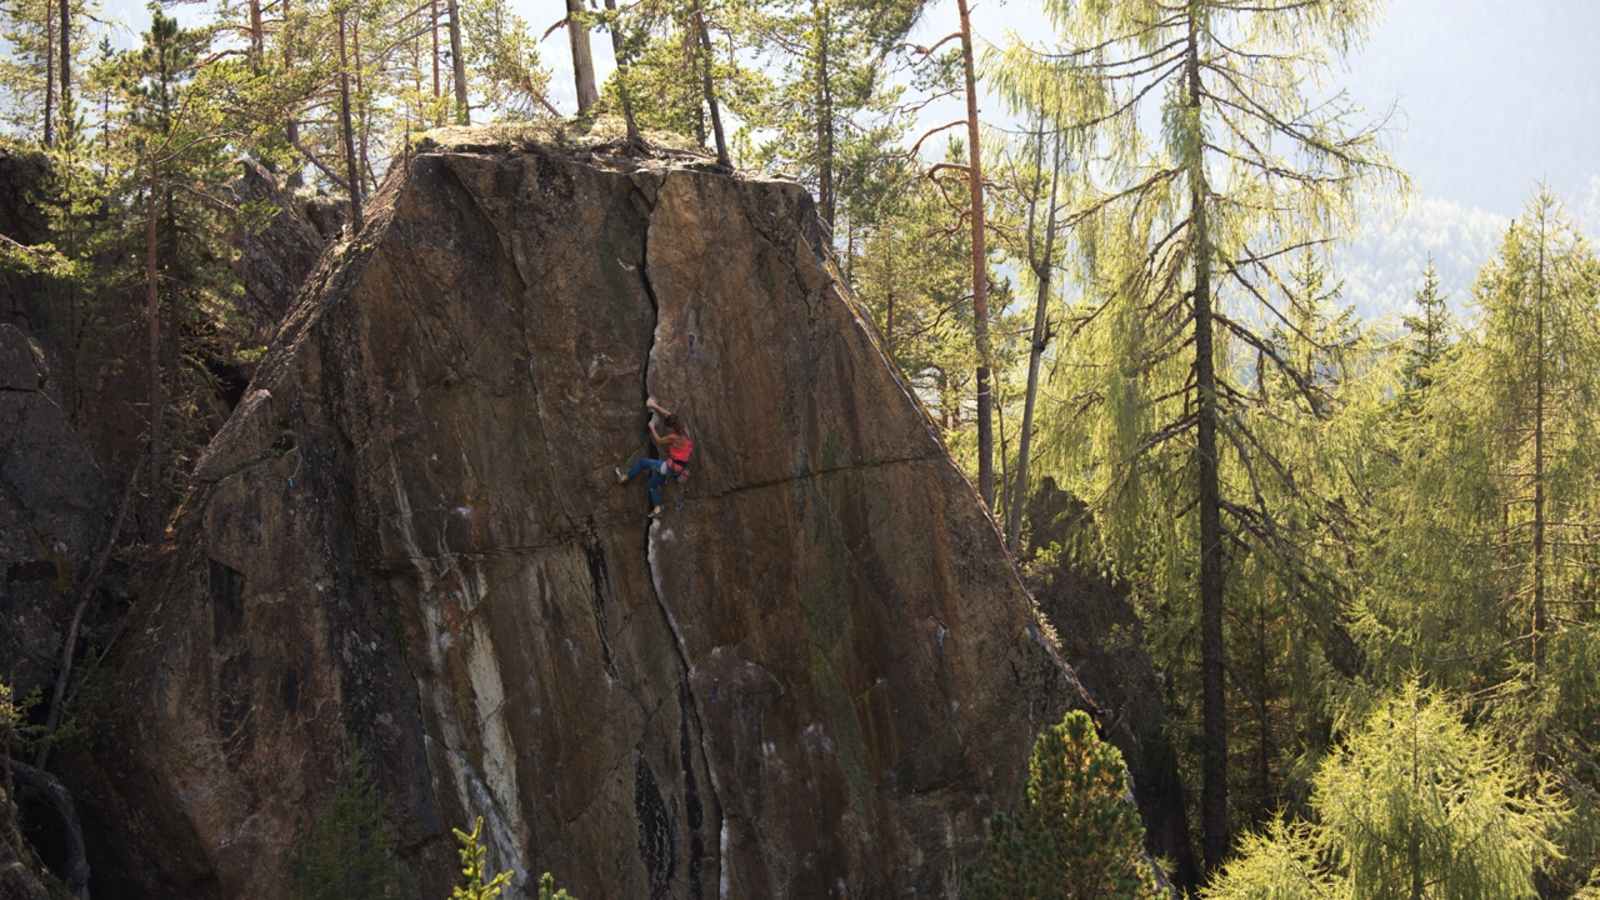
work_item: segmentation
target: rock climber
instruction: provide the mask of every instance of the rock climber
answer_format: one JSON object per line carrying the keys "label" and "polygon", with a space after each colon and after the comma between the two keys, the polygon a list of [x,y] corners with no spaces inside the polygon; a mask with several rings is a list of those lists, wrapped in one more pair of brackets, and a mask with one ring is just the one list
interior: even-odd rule
{"label": "rock climber", "polygon": [[689,473],[688,464],[694,448],[694,443],[686,427],[678,416],[657,403],[654,397],[648,397],[646,405],[648,411],[661,417],[664,432],[657,432],[653,415],[648,425],[652,441],[665,458],[655,459],[647,456],[637,461],[626,474],[620,467],[614,470],[619,484],[626,484],[641,473],[649,472],[648,493],[651,509],[649,514],[652,519],[660,516],[662,500],[661,489],[670,477],[682,483],[687,480]]}

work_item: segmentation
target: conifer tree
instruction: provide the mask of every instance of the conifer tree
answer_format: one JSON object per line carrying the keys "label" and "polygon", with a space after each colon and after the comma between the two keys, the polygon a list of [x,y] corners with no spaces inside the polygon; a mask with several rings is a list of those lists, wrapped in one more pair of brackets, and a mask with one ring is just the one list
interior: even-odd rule
{"label": "conifer tree", "polygon": [[774,133],[758,153],[761,164],[793,174],[815,189],[820,214],[831,230],[836,228],[842,192],[848,190],[841,167],[854,142],[864,142],[881,155],[886,136],[869,127],[866,116],[888,117],[895,92],[887,83],[885,68],[889,56],[918,19],[920,0],[785,0],[762,14],[756,27],[758,37],[781,74],[759,113],[761,124]]}
{"label": "conifer tree", "polygon": [[[1049,80],[1064,79],[1062,118],[1082,145],[1106,156],[1105,172],[1113,187],[1081,205],[1067,222],[1082,226],[1089,257],[1121,312],[1111,317],[1126,335],[1117,364],[1152,372],[1177,359],[1186,360],[1156,394],[1177,398],[1174,418],[1126,432],[1123,462],[1169,441],[1191,442],[1186,496],[1162,498],[1169,508],[1194,509],[1199,533],[1197,575],[1203,716],[1202,817],[1207,867],[1219,865],[1229,843],[1224,613],[1230,543],[1243,542],[1277,554],[1291,547],[1271,536],[1276,527],[1270,511],[1224,493],[1223,451],[1230,448],[1250,480],[1280,477],[1273,459],[1235,412],[1245,394],[1226,370],[1231,347],[1261,353],[1313,408],[1317,388],[1254,327],[1254,321],[1294,321],[1271,293],[1288,281],[1279,269],[1287,254],[1339,237],[1358,187],[1391,171],[1372,130],[1348,130],[1353,111],[1341,96],[1325,102],[1304,96],[1309,77],[1360,36],[1375,8],[1368,2],[1325,0],[1266,5],[1200,0],[1179,3],[1143,2],[1046,3],[1064,45],[1044,52],[1019,45],[1002,56],[995,77],[1014,94],[1039,93]],[[1146,136],[1146,98],[1160,107],[1161,134]]]}
{"label": "conifer tree", "polygon": [[981,900],[1026,897],[1041,900],[1086,900],[1099,897],[1162,898],[1153,869],[1143,856],[1144,828],[1129,798],[1127,772],[1120,751],[1100,739],[1088,715],[1077,709],[1039,736],[1030,757],[1025,807],[1015,815],[999,814],[992,819],[985,856],[963,876],[963,895]]}
{"label": "conifer tree", "polygon": [[1433,380],[1428,371],[1443,360],[1451,340],[1453,325],[1445,296],[1441,293],[1437,269],[1430,255],[1423,273],[1423,282],[1414,296],[1415,312],[1404,316],[1403,321],[1407,331],[1404,353],[1403,373],[1406,387],[1412,391],[1426,388]]}
{"label": "conifer tree", "polygon": [[1536,873],[1560,855],[1550,838],[1569,813],[1549,781],[1536,773],[1525,756],[1507,752],[1491,734],[1466,728],[1458,705],[1412,681],[1376,707],[1344,745],[1320,766],[1311,803],[1315,819],[1308,823],[1274,822],[1265,833],[1245,838],[1240,858],[1228,864],[1205,896],[1214,900],[1290,900],[1326,897],[1463,898],[1537,898]]}

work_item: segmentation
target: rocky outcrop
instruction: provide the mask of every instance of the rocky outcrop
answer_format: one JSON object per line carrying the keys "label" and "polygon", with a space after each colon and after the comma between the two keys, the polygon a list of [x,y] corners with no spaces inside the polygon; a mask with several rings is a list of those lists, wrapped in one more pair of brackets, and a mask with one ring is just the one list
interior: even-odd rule
{"label": "rocky outcrop", "polygon": [[14,325],[0,324],[0,663],[0,681],[10,682],[19,698],[51,687],[66,625],[72,614],[73,592],[100,543],[106,522],[106,498],[100,473],[90,452],[66,420],[41,347]]}
{"label": "rocky outcrop", "polygon": [[239,162],[241,172],[228,188],[235,203],[242,209],[255,214],[237,223],[231,242],[238,252],[233,266],[243,291],[241,309],[252,326],[249,338],[262,342],[268,340],[292,303],[307,275],[312,271],[330,240],[319,233],[295,196],[280,186],[275,175],[257,161],[246,159]]}
{"label": "rocky outcrop", "polygon": [[1031,497],[1027,510],[1031,532],[1027,554],[1028,585],[1046,619],[1057,628],[1061,649],[1096,699],[1101,715],[1100,727],[1106,738],[1121,750],[1133,781],[1150,854],[1171,864],[1172,881],[1183,891],[1198,890],[1201,874],[1189,831],[1186,789],[1180,773],[1165,698],[1168,692],[1163,677],[1146,650],[1142,622],[1131,599],[1128,584],[1073,563],[1066,554],[1046,565],[1038,557],[1042,550],[1068,545],[1095,526],[1087,506],[1046,477]]}
{"label": "rocky outcrop", "polygon": [[[40,196],[48,191],[50,179],[49,160],[43,153],[0,147],[0,236],[26,246],[50,240],[47,219],[39,202]],[[0,266],[0,323],[8,323],[32,331],[45,323],[36,321],[44,311],[36,300],[44,280],[34,275],[17,273],[9,266]]]}
{"label": "rocky outcrop", "polygon": [[[199,462],[168,561],[112,660],[123,697],[104,709],[103,749],[78,786],[86,820],[130,823],[130,835],[100,834],[95,876],[127,885],[125,896],[289,897],[289,857],[330,796],[352,749],[371,759],[418,896],[442,896],[455,868],[448,828],[482,814],[495,867],[513,870],[522,889],[546,869],[582,898],[954,896],[959,866],[976,852],[986,815],[1018,799],[1034,733],[1086,697],[1042,630],[992,524],[834,274],[809,196],[797,185],[717,175],[692,155],[639,159],[546,136],[465,130],[425,141],[369,203],[366,228],[313,274],[238,408]],[[644,399],[651,393],[686,417],[698,443],[691,481],[670,487],[665,517],[648,522],[641,486],[617,487],[611,471],[645,449]]]}

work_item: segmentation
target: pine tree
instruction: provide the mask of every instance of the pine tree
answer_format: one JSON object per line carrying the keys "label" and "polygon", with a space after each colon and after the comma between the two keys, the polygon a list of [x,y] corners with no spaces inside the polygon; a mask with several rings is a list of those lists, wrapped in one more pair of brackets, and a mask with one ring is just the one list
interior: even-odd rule
{"label": "pine tree", "polygon": [[759,118],[759,109],[769,87],[767,77],[747,57],[755,42],[750,23],[755,17],[745,0],[649,0],[607,12],[603,19],[611,33],[621,65],[602,91],[602,106],[621,107],[626,118],[631,107],[633,129],[659,130],[690,137],[701,147],[716,151],[720,165],[732,166],[729,124],[734,120],[749,122]]}
{"label": "pine tree", "polygon": [[87,45],[85,23],[95,9],[80,0],[14,0],[0,6],[0,43],[10,51],[0,57],[0,82],[6,85],[0,121],[13,131],[51,147],[75,131],[84,110],[73,90],[75,74],[84,68],[83,59]]}
{"label": "pine tree", "polygon": [[1143,855],[1144,828],[1131,802],[1126,768],[1119,750],[1101,741],[1087,713],[1074,710],[1038,737],[1030,757],[1026,805],[1017,815],[998,814],[991,820],[986,854],[963,877],[963,896],[974,898],[1035,898],[1039,900],[1087,900],[1100,897],[1147,898],[1163,897],[1152,868]]}
{"label": "pine tree", "polygon": [[921,4],[907,0],[884,2],[861,0],[786,0],[761,17],[754,29],[780,75],[759,113],[761,125],[773,133],[757,154],[762,165],[794,175],[815,190],[820,214],[831,230],[837,230],[842,194],[849,190],[841,166],[855,141],[881,154],[886,136],[869,127],[867,117],[886,118],[892,113],[888,106],[896,94],[883,75],[887,59],[917,20]]}

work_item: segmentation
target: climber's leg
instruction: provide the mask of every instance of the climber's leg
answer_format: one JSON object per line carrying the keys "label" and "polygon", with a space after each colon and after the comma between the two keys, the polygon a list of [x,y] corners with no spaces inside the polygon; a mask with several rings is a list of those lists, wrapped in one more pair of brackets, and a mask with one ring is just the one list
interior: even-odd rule
{"label": "climber's leg", "polygon": [[659,472],[661,461],[645,457],[637,461],[626,474],[624,477],[618,469],[619,480],[624,483],[646,472]]}
{"label": "climber's leg", "polygon": [[648,484],[648,496],[653,511],[660,507],[662,502],[661,490],[667,479],[661,472],[661,466],[658,462],[656,467],[651,470],[651,474]]}

